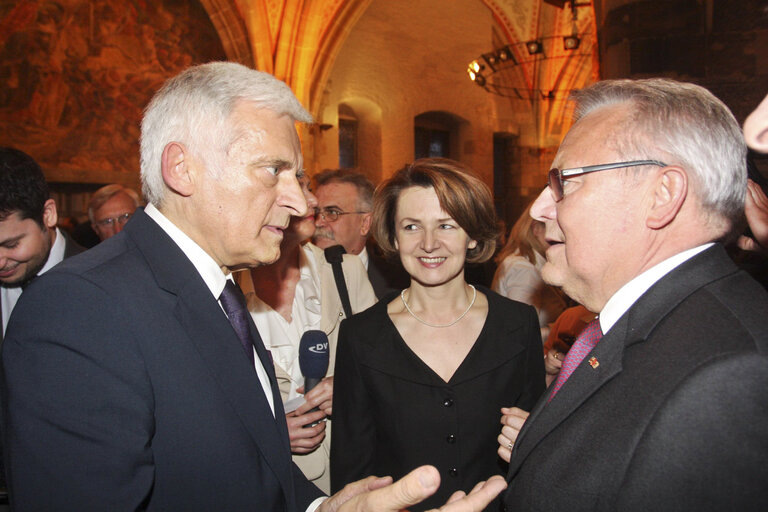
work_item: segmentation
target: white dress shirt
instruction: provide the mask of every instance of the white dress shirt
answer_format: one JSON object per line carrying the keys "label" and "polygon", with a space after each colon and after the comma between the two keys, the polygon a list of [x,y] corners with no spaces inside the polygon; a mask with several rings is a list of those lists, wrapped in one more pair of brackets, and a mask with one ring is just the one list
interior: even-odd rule
{"label": "white dress shirt", "polygon": [[369,256],[367,251],[367,247],[364,246],[362,250],[358,255],[364,266],[367,272],[368,269],[369,263]]}
{"label": "white dress shirt", "polygon": [[634,278],[623,286],[609,299],[599,315],[600,324],[603,334],[607,333],[619,319],[648,289],[664,276],[689,259],[713,245],[713,243],[707,243],[677,254],[661,262]]}

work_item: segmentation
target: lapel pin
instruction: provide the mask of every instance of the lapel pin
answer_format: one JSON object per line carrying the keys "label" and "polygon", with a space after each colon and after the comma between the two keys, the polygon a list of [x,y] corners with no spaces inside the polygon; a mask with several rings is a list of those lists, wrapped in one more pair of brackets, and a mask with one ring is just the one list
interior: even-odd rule
{"label": "lapel pin", "polygon": [[590,366],[594,369],[596,369],[600,364],[596,357],[591,357],[589,360],[589,362]]}

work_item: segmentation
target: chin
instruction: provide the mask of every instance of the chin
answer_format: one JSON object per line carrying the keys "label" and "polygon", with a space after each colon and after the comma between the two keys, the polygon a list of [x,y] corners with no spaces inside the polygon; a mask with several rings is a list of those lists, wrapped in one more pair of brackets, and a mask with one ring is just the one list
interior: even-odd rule
{"label": "chin", "polygon": [[544,282],[552,286],[563,286],[564,279],[563,278],[563,272],[559,269],[551,262],[547,261],[543,266],[541,270],[541,276]]}

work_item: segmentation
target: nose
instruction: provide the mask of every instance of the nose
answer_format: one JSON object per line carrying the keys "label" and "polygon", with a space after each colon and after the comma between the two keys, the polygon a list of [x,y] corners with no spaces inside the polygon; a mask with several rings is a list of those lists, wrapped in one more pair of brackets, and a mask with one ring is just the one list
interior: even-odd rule
{"label": "nose", "polygon": [[425,230],[424,235],[422,239],[422,249],[426,252],[431,252],[439,247],[439,239],[432,230]]}
{"label": "nose", "polygon": [[305,188],[304,192],[306,201],[307,201],[308,206],[310,209],[314,209],[318,205],[318,201],[316,196],[309,190]]}
{"label": "nose", "polygon": [[308,211],[308,204],[300,183],[296,176],[289,173],[281,173],[281,180],[278,185],[280,188],[278,194],[278,204],[292,210],[291,215],[302,217],[306,215]]}
{"label": "nose", "polygon": [[114,231],[113,235],[118,233],[122,231],[124,226],[124,224],[119,222],[116,222],[114,225]]}
{"label": "nose", "polygon": [[549,187],[546,187],[540,194],[534,202],[530,209],[530,214],[533,219],[543,222],[546,220],[553,220],[556,216],[556,204],[552,193]]}
{"label": "nose", "polygon": [[[318,212],[315,217],[315,226],[318,227],[328,227],[329,225],[328,221],[326,219],[322,214]],[[315,206],[318,206],[318,202],[316,199],[315,204]]]}

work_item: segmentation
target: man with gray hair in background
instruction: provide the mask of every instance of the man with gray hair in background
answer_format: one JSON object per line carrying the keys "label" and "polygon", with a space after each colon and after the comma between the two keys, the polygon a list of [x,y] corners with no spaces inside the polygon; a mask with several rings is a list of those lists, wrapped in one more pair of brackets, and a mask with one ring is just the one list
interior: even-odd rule
{"label": "man with gray hair in background", "polygon": [[88,214],[91,226],[102,241],[120,232],[128,220],[142,203],[136,191],[118,184],[111,184],[100,188],[91,197],[88,208]]}
{"label": "man with gray hair in background", "polygon": [[530,413],[505,409],[499,453],[510,462],[505,502],[508,510],[603,510],[607,511],[688,510],[768,510],[768,464],[768,409],[764,393],[768,386],[768,297],[762,287],[730,261],[722,245],[742,226],[746,186],[746,148],[738,124],[725,105],[700,86],[661,79],[603,81],[576,93],[576,121],[559,148],[547,186],[531,208],[531,216],[545,223],[549,247],[542,275],[546,282],[563,288],[568,295],[599,315],[574,342],[557,380]]}
{"label": "man with gray hair in background", "polygon": [[366,176],[357,171],[349,169],[329,169],[314,175],[315,193],[318,202],[317,213],[315,221],[316,229],[313,241],[318,247],[325,249],[334,245],[342,245],[348,254],[358,255],[363,263],[377,298],[381,298],[391,292],[399,292],[409,284],[410,278],[399,262],[388,261],[380,254],[374,242],[369,240],[373,211],[373,201],[374,185]]}
{"label": "man with gray hair in background", "polygon": [[[292,462],[285,418],[270,359],[230,272],[276,261],[290,216],[303,216],[308,208],[297,178],[303,175],[303,163],[295,123],[313,120],[286,85],[269,75],[232,63],[211,63],[190,68],[165,83],[146,109],[141,128],[141,178],[148,206],[135,212],[123,231],[36,280],[25,292],[11,318],[2,352],[3,380],[3,442],[6,450],[10,500],[14,510],[162,510],[300,511],[399,510],[433,493],[440,481],[435,469],[423,466],[391,486],[391,479],[369,477],[326,499]],[[479,510],[505,486],[497,477],[448,507],[453,510]]]}

